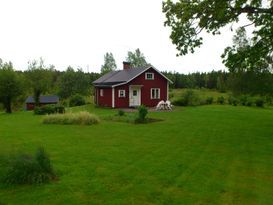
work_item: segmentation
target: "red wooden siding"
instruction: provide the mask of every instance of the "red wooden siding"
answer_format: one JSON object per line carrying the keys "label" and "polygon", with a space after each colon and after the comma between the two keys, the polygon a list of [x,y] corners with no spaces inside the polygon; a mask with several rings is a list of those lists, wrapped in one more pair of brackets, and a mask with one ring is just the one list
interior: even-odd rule
{"label": "red wooden siding", "polygon": [[[96,88],[96,93],[97,105],[100,106],[108,107],[112,107],[112,88],[98,88],[100,87]],[[103,96],[100,96],[100,89],[103,89]]]}
{"label": "red wooden siding", "polygon": [[[115,87],[115,107],[120,108],[125,108],[129,107],[129,87],[127,83],[126,85],[122,85],[117,87]],[[120,98],[118,95],[119,94],[119,90],[125,90],[125,97]]]}

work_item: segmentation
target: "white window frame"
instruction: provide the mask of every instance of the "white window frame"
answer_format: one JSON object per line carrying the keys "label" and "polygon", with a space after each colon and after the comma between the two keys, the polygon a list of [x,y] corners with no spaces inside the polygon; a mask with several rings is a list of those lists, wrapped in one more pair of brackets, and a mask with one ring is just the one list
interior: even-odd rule
{"label": "white window frame", "polygon": [[[125,98],[126,97],[126,93],[125,90],[118,90],[118,97],[121,98]],[[123,94],[122,95],[122,93],[123,93]]]}
{"label": "white window frame", "polygon": [[100,89],[100,97],[103,97],[104,95],[104,90],[102,89]]}
{"label": "white window frame", "polygon": [[[154,80],[154,73],[150,72],[146,72],[145,75],[145,79],[148,80]],[[151,75],[151,78],[148,78],[148,75]]]}
{"label": "white window frame", "polygon": [[[151,88],[150,93],[151,100],[152,99],[160,99],[160,88]],[[155,94],[155,95],[154,97],[153,95],[153,90]],[[156,93],[158,93],[158,97],[156,94]]]}

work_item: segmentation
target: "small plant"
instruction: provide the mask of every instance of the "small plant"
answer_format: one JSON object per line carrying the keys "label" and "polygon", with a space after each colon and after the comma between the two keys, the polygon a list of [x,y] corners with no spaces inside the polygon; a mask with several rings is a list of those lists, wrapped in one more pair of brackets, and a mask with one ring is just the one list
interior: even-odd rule
{"label": "small plant", "polygon": [[100,121],[98,117],[96,115],[88,113],[89,112],[78,112],[80,113],[75,113],[57,114],[49,115],[44,117],[43,122],[45,124],[61,124],[65,125],[69,124],[88,125],[98,124]]}
{"label": "small plant", "polygon": [[137,123],[145,123],[147,119],[146,118],[146,117],[148,113],[148,109],[143,105],[142,105],[138,107],[138,115],[135,121]]}
{"label": "small plant", "polygon": [[219,96],[217,99],[217,103],[220,104],[224,104],[225,102],[225,98],[223,96]]}
{"label": "small plant", "polygon": [[264,107],[264,100],[261,98],[257,98],[255,101],[256,106],[259,107]]}
{"label": "small plant", "polygon": [[121,109],[119,109],[117,115],[120,116],[124,116],[125,115],[125,111]]}
{"label": "small plant", "polygon": [[35,156],[33,157],[29,155],[21,155],[17,156],[15,160],[13,161],[9,170],[5,178],[5,182],[9,184],[36,184],[47,183],[52,180],[56,179],[56,175],[52,167],[49,156],[48,156],[43,148],[39,148],[37,151]]}
{"label": "small plant", "polygon": [[213,97],[207,97],[206,100],[206,104],[212,104],[213,102]]}
{"label": "small plant", "polygon": [[77,106],[85,105],[86,104],[85,100],[83,96],[77,94],[77,95],[72,96],[69,102],[69,105],[70,107]]}

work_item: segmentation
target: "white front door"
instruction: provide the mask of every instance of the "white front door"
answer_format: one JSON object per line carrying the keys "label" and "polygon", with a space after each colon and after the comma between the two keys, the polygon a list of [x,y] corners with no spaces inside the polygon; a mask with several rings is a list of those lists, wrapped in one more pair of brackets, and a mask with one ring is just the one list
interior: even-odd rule
{"label": "white front door", "polygon": [[129,102],[130,100],[129,104],[130,108],[131,106],[133,107],[142,105],[141,104],[141,91],[140,87],[131,87],[130,90],[130,98]]}

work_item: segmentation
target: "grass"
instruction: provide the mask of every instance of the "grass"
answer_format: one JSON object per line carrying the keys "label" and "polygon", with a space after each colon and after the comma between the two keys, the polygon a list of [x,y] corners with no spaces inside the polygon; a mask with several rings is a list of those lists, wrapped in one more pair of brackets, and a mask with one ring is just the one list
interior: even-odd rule
{"label": "grass", "polygon": [[[0,204],[127,204],[243,204],[272,204],[273,198],[273,109],[252,108],[239,106],[213,105],[196,107],[176,108],[174,112],[161,112],[149,113],[148,117],[164,119],[164,121],[155,123],[137,125],[119,122],[103,121],[96,126],[58,125],[42,125],[42,116],[36,116],[31,112],[20,112],[9,115],[0,113],[0,178],[5,172],[10,154],[24,152],[33,153],[39,146],[43,146],[49,154],[59,177],[58,181],[50,184],[33,186],[28,185],[8,186],[0,183]],[[117,110],[95,108],[91,105],[70,109],[74,112],[87,110],[97,115],[102,119],[107,116],[116,114]]]}
{"label": "grass", "polygon": [[170,92],[171,99],[169,100],[174,100],[182,96],[182,94],[186,92],[188,90],[193,90],[200,98],[204,100],[208,98],[206,97],[213,97],[213,100],[215,104],[217,100],[217,98],[222,96],[226,99],[228,98],[229,94],[230,93],[221,93],[215,90],[205,89],[172,89]]}

